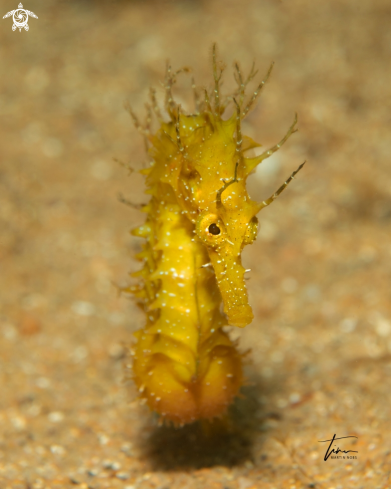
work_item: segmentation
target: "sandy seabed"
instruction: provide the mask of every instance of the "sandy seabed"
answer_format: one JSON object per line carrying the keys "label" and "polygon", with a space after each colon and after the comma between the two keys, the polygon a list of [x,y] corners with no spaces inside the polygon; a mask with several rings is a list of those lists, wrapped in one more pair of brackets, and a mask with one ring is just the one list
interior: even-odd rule
{"label": "sandy seabed", "polygon": [[[198,1],[26,1],[25,6],[39,17],[29,19],[29,31],[12,31],[12,17],[0,23],[0,285],[0,489],[80,488],[167,489],[301,489],[383,489],[391,487],[391,380],[391,174],[390,103],[391,7],[387,0]],[[127,231],[142,221],[144,215],[117,202],[118,191],[134,202],[145,202],[142,176],[128,173],[111,160],[114,156],[140,169],[146,160],[143,144],[123,106],[125,99],[141,114],[151,85],[160,88],[167,57],[175,68],[189,64],[199,85],[211,87],[211,44],[216,41],[226,66],[223,90],[233,87],[232,64],[236,59],[247,72],[255,59],[260,78],[273,60],[276,67],[259,103],[247,119],[242,131],[267,147],[276,143],[288,128],[296,111],[299,115],[299,132],[250,179],[252,198],[266,199],[304,159],[306,166],[280,198],[260,214],[261,231],[255,244],[245,250],[243,261],[252,270],[248,286],[255,317],[252,325],[232,335],[239,337],[241,350],[252,349],[246,367],[247,384],[231,411],[232,431],[208,436],[196,425],[179,430],[158,426],[155,417],[137,401],[133,386],[124,384],[125,346],[145,320],[132,302],[117,294],[114,283],[123,285],[139,264],[133,259],[141,243]],[[324,459],[327,438],[353,435],[336,445],[358,458]],[[175,94],[184,107],[189,103],[190,78],[182,77]],[[16,7],[16,0],[2,2],[3,15]]]}

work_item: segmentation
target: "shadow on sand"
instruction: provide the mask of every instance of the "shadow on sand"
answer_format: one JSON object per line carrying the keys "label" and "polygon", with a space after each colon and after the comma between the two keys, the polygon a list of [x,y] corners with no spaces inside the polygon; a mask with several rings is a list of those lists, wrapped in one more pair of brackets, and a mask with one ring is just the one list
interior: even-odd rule
{"label": "shadow on sand", "polygon": [[259,431],[262,418],[270,416],[263,412],[257,400],[260,386],[254,385],[242,388],[243,397],[238,399],[230,409],[226,422],[221,421],[206,424],[196,423],[180,428],[175,428],[170,426],[154,427],[141,448],[145,455],[149,460],[154,470],[183,470],[204,468],[218,465],[231,467],[236,465],[240,465],[247,461],[252,461],[252,450],[256,436],[259,442]]}

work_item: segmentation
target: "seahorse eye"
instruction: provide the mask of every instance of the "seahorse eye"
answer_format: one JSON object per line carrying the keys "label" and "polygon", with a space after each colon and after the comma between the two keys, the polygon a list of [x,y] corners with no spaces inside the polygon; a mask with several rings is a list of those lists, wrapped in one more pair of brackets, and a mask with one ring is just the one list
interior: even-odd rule
{"label": "seahorse eye", "polygon": [[221,231],[219,227],[218,227],[216,223],[212,223],[209,227],[208,229],[211,234],[214,235],[219,235]]}
{"label": "seahorse eye", "polygon": [[247,229],[244,238],[244,244],[251,244],[256,238],[258,230],[258,220],[256,216],[254,216],[250,221],[247,227]]}
{"label": "seahorse eye", "polygon": [[198,236],[207,246],[212,248],[217,249],[225,243],[226,234],[225,225],[220,216],[205,209],[198,217],[196,224],[196,232]]}

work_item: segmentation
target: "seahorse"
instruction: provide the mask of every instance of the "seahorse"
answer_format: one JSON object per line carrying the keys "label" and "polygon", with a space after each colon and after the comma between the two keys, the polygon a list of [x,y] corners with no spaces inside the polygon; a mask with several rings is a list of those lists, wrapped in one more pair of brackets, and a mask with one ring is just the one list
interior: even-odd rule
{"label": "seahorse", "polygon": [[[300,166],[271,197],[261,202],[252,201],[246,189],[246,180],[259,164],[279,149],[296,130],[297,116],[280,142],[258,156],[247,156],[250,150],[261,146],[250,138],[242,135],[241,122],[253,106],[272,72],[273,65],[247,102],[245,94],[247,84],[255,77],[254,65],[246,79],[235,63],[236,92],[227,97],[221,97],[221,81],[223,69],[217,62],[217,52],[215,44],[212,51],[214,88],[211,93],[204,89],[202,99],[193,79],[195,112],[187,115],[173,99],[172,88],[179,73],[190,70],[185,68],[174,73],[167,65],[165,81],[165,110],[169,119],[165,121],[158,105],[155,90],[151,90],[146,125],[142,125],[134,113],[129,109],[136,126],[145,137],[151,159],[151,166],[140,171],[146,178],[146,193],[152,197],[141,210],[146,214],[146,222],[132,231],[132,235],[144,238],[142,250],[136,257],[143,263],[141,270],[131,274],[139,279],[139,283],[124,289],[135,295],[138,304],[146,313],[146,325],[135,333],[136,343],[132,345],[132,375],[142,399],[162,420],[179,426],[196,421],[223,416],[243,384],[242,354],[224,329],[226,325],[242,328],[251,323],[253,315],[248,299],[241,257],[242,249],[256,239],[258,227],[257,213],[270,204],[284,190],[304,164]],[[160,125],[154,134],[151,129],[152,112]],[[224,118],[228,105],[234,106],[233,115]]]}

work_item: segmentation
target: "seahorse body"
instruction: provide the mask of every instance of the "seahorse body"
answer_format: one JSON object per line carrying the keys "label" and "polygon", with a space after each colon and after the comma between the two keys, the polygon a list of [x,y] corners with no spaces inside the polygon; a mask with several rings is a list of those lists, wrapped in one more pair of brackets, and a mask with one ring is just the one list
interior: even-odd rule
{"label": "seahorse body", "polygon": [[[248,300],[241,258],[242,247],[255,241],[258,224],[256,214],[273,200],[288,184],[292,177],[268,200],[260,203],[251,200],[246,190],[246,179],[259,163],[279,148],[294,131],[296,120],[280,143],[259,156],[251,158],[245,157],[246,151],[260,145],[241,135],[240,122],[255,98],[243,109],[244,84],[237,93],[242,103],[236,103],[237,111],[225,121],[222,117],[225,107],[220,101],[219,82],[214,51],[215,98],[212,108],[207,93],[201,110],[195,115],[183,115],[172,100],[171,87],[175,80],[169,69],[166,81],[167,99],[166,108],[170,118],[170,122],[163,122],[155,135],[147,134],[153,166],[141,172],[146,175],[147,193],[151,195],[151,201],[142,210],[147,213],[146,222],[131,233],[146,239],[138,257],[144,264],[142,269],[133,275],[142,279],[139,286],[131,289],[147,316],[147,322],[144,328],[136,333],[137,342],[133,349],[133,376],[141,395],[162,418],[178,425],[221,415],[237,394],[243,382],[241,355],[222,327],[228,324],[243,327],[251,322],[253,315]],[[224,306],[224,313],[219,309],[222,301]]]}

